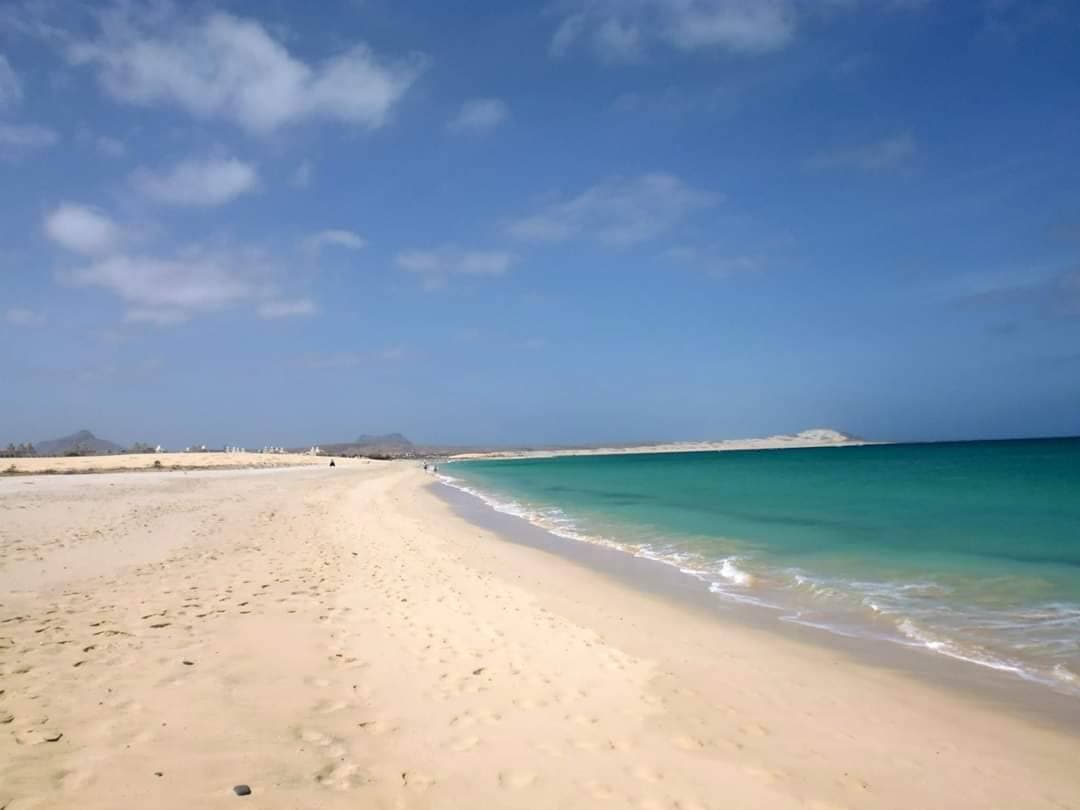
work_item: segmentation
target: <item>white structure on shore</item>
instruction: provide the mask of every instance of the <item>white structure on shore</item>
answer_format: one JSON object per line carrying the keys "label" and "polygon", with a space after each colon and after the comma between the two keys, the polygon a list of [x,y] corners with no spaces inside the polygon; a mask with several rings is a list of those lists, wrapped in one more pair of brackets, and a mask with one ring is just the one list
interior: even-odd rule
{"label": "white structure on shore", "polygon": [[234,454],[243,453],[247,452],[246,448],[234,446],[226,446],[223,451],[228,454]]}
{"label": "white structure on shore", "polygon": [[283,454],[287,451],[282,447],[268,446],[264,446],[259,452],[263,454]]}
{"label": "white structure on shore", "polygon": [[317,446],[312,446],[305,454],[313,456],[317,456],[322,454],[321,448]]}

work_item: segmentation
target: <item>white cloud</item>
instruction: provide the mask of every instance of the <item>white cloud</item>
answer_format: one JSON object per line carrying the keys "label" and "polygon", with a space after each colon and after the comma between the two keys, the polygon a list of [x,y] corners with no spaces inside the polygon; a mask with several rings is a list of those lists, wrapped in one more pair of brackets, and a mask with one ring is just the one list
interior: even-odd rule
{"label": "white cloud", "polygon": [[759,257],[729,253],[716,246],[700,247],[683,245],[674,247],[666,251],[666,256],[671,260],[715,278],[727,278],[737,275],[752,274],[762,272],[766,269],[766,262]]}
{"label": "white cloud", "polygon": [[194,314],[214,312],[254,297],[256,291],[252,281],[233,263],[233,257],[196,253],[169,259],[147,256],[112,255],[71,273],[67,279],[75,286],[97,287],[116,294],[130,306],[129,320],[169,323],[181,322]]}
{"label": "white cloud", "polygon": [[908,162],[917,152],[917,143],[910,133],[902,133],[867,144],[819,152],[807,162],[808,167],[815,170],[848,169],[875,171],[898,169]]}
{"label": "white cloud", "polygon": [[496,98],[479,98],[465,101],[458,113],[447,125],[448,130],[455,133],[474,134],[486,132],[494,129],[504,122],[509,116],[509,109],[505,102]]}
{"label": "white cloud", "polygon": [[9,325],[17,327],[34,327],[43,325],[45,321],[44,317],[40,314],[26,308],[14,307],[6,310],[4,320]]}
{"label": "white cloud", "polygon": [[352,231],[343,229],[327,229],[310,236],[304,244],[313,252],[317,252],[327,246],[334,246],[352,250],[358,250],[364,248],[367,244],[366,240],[358,234]]}
{"label": "white cloud", "polygon": [[6,124],[0,123],[0,156],[9,157],[15,157],[30,150],[44,148],[54,145],[59,141],[59,136],[53,129],[33,124]]}
{"label": "white cloud", "polygon": [[685,51],[717,49],[743,53],[760,53],[782,48],[792,39],[796,28],[796,3],[792,0],[575,0],[572,12],[563,17],[551,41],[550,52],[555,56],[562,56],[581,40],[587,40],[598,56],[607,61],[627,61],[637,58],[648,45],[659,44]]}
{"label": "white cloud", "polygon": [[425,289],[432,290],[445,286],[450,276],[455,274],[492,277],[504,275],[514,264],[515,258],[512,254],[502,251],[462,250],[453,246],[445,246],[427,250],[409,250],[398,253],[394,260],[400,269],[416,274],[423,279]]}
{"label": "white cloud", "polygon": [[80,41],[67,47],[72,64],[93,66],[105,91],[118,100],[133,104],[175,103],[199,119],[226,119],[253,133],[264,134],[305,120],[324,119],[375,129],[385,125],[394,107],[423,72],[427,60],[416,55],[398,61],[381,60],[362,42],[317,64],[306,62],[295,56],[257,21],[219,12],[195,19],[157,7],[156,13],[140,13],[124,3],[99,16],[102,35],[91,41]]}
{"label": "white cloud", "polygon": [[21,84],[15,72],[4,55],[0,53],[0,109],[17,105],[22,99],[23,94]]}
{"label": "white cloud", "polygon": [[509,234],[524,240],[557,242],[579,237],[589,237],[614,246],[628,246],[653,239],[672,229],[695,211],[714,205],[720,200],[719,195],[692,188],[678,177],[664,173],[651,173],[632,178],[618,178],[605,181],[591,187],[574,197],[550,203],[535,214],[512,221],[508,226]]}
{"label": "white cloud", "polygon": [[379,362],[390,362],[399,360],[406,356],[406,352],[403,346],[390,346],[382,350],[354,351],[345,351],[326,353],[308,353],[298,357],[298,364],[304,368],[321,370],[330,369],[352,368],[362,365],[369,365]]}
{"label": "white cloud", "polygon": [[143,167],[132,174],[131,182],[142,194],[159,203],[183,206],[201,206],[205,207],[221,205],[257,188],[259,182],[256,167],[236,159],[209,158],[204,160],[194,159],[182,161],[164,173],[156,173]]}
{"label": "white cloud", "polygon": [[312,181],[314,168],[310,160],[305,159],[297,168],[293,174],[291,181],[293,186],[299,188],[305,188],[309,187]]}
{"label": "white cloud", "polygon": [[309,316],[317,313],[317,307],[311,299],[303,298],[292,300],[270,300],[258,305],[257,312],[260,317],[266,319],[276,319]]}
{"label": "white cloud", "polygon": [[100,153],[109,157],[117,158],[122,157],[126,154],[126,146],[124,142],[118,139],[108,136],[96,136],[93,141],[95,147]]}
{"label": "white cloud", "polygon": [[88,265],[59,275],[62,281],[73,286],[98,288],[116,296],[126,304],[126,320],[164,326],[182,323],[195,317],[209,315],[240,307],[249,307],[262,318],[277,318],[315,314],[316,304],[308,298],[287,296],[278,285],[284,275],[274,267],[272,259],[260,250],[194,246],[170,256],[138,255],[115,253],[99,258]]}
{"label": "white cloud", "polygon": [[107,216],[93,208],[65,202],[45,216],[44,231],[48,237],[65,248],[74,252],[89,255],[101,255],[114,249],[122,239],[121,229]]}

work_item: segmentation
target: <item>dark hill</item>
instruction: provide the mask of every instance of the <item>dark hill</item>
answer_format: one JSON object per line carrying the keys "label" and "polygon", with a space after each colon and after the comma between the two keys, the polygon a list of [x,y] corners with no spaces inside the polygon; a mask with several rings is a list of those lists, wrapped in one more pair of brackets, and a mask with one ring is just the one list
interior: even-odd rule
{"label": "dark hill", "polygon": [[95,455],[122,452],[123,448],[114,442],[98,438],[88,430],[82,430],[71,435],[54,439],[35,442],[34,446],[37,456],[61,456],[73,453],[81,455]]}

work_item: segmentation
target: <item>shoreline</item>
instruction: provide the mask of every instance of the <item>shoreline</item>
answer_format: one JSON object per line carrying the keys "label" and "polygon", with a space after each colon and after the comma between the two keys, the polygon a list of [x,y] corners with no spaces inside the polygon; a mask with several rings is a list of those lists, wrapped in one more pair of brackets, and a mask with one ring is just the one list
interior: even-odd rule
{"label": "shoreline", "polygon": [[692,442],[675,442],[635,445],[512,450],[500,450],[454,454],[448,457],[447,461],[512,460],[582,456],[593,456],[743,451],[856,447],[890,443],[848,438],[842,439],[809,439],[796,436],[773,436],[775,437]]}
{"label": "shoreline", "polygon": [[614,546],[564,537],[515,514],[500,511],[478,495],[442,481],[430,483],[431,490],[465,520],[498,536],[505,542],[520,544],[584,567],[627,587],[658,597],[721,624],[728,622],[774,634],[777,638],[820,647],[843,654],[863,664],[893,671],[945,690],[960,698],[975,697],[986,706],[994,706],[1080,736],[1080,699],[1038,682],[976,662],[940,654],[917,645],[905,645],[886,638],[845,635],[826,627],[781,620],[781,608],[722,599],[711,591],[707,583],[663,561],[640,556]]}
{"label": "shoreline", "polygon": [[729,806],[804,809],[1067,807],[1080,795],[1077,735],[968,695],[960,695],[829,648],[706,614],[538,549],[514,543],[455,514],[415,464],[398,462],[340,468],[0,479],[0,789],[0,805],[11,810],[148,805],[165,809],[235,807],[234,785],[251,785],[254,801],[267,808],[623,807],[705,810]]}

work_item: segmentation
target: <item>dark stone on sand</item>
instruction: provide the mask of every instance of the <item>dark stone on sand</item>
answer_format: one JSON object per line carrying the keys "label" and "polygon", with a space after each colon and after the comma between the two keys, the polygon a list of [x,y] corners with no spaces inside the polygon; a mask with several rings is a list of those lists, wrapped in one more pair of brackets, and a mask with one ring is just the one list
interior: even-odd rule
{"label": "dark stone on sand", "polygon": [[188,666],[193,666],[195,662],[188,660],[184,660],[183,659],[182,664]]}
{"label": "dark stone on sand", "polygon": [[233,792],[238,796],[246,796],[251,794],[252,792],[251,788],[245,784],[241,784],[233,787]]}

